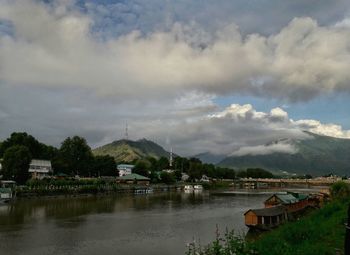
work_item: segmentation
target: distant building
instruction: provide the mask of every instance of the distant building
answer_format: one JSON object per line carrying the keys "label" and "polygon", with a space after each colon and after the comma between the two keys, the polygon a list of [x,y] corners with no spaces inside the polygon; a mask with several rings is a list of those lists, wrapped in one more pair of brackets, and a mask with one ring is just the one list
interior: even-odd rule
{"label": "distant building", "polygon": [[30,164],[28,172],[31,173],[32,177],[32,179],[42,179],[49,176],[53,171],[52,168],[51,163],[49,160],[45,160],[33,159]]}
{"label": "distant building", "polygon": [[149,185],[150,183],[150,179],[144,176],[137,174],[131,174],[123,176],[117,178],[117,182],[119,183],[132,184],[145,185]]}
{"label": "distant building", "polygon": [[189,179],[189,175],[185,174],[187,173],[182,173],[181,181],[182,180],[183,181],[187,181]]}
{"label": "distant building", "polygon": [[118,166],[117,164],[117,169],[119,173],[120,178],[122,176],[123,176],[132,174],[132,170],[135,166],[136,165],[126,164],[119,164]]}

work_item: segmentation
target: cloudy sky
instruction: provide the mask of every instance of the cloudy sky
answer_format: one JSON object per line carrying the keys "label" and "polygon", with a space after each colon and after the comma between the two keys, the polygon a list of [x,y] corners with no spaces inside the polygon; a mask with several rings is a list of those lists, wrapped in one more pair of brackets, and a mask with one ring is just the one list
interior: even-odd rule
{"label": "cloudy sky", "polygon": [[169,149],[171,145],[179,155],[192,155],[206,151],[236,155],[252,154],[257,151],[264,154],[279,151],[292,154],[294,149],[283,143],[266,146],[268,142],[283,138],[305,138],[304,130],[335,137],[350,138],[350,2],[346,0],[296,0],[292,1],[270,0],[99,0],[45,0],[0,0],[0,139],[4,139],[15,131],[26,131],[43,142],[58,146],[66,136],[78,135],[85,136],[92,148],[123,137],[126,123],[129,127],[130,139],[149,138]]}

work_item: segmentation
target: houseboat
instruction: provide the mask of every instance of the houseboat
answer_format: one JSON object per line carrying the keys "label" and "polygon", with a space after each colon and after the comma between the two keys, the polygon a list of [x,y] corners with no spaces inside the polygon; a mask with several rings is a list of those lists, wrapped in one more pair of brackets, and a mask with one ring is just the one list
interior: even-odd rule
{"label": "houseboat", "polygon": [[0,204],[9,203],[15,196],[15,190],[16,182],[12,181],[9,181],[3,180],[1,181],[0,182]]}
{"label": "houseboat", "polygon": [[300,193],[289,192],[285,194],[274,194],[264,201],[264,208],[258,209],[251,209],[244,213],[245,219],[245,223],[248,228],[255,230],[268,230],[272,228],[276,227],[286,221],[294,218],[306,211],[304,210],[310,207],[318,207],[317,199],[316,197]]}
{"label": "houseboat", "polygon": [[278,226],[284,222],[287,221],[288,217],[287,214],[287,210],[285,206],[279,205],[281,206],[275,206],[267,208],[257,209],[251,209],[246,212],[245,211],[244,217],[245,215],[245,225],[251,229],[260,230],[269,230]]}

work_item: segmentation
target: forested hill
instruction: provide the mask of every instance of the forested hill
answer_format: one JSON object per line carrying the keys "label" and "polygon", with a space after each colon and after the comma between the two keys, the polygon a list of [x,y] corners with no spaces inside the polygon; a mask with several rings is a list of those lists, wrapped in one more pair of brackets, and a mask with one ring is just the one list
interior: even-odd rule
{"label": "forested hill", "polygon": [[227,157],[217,164],[220,166],[238,168],[257,167],[272,170],[281,170],[301,174],[322,175],[332,173],[340,175],[350,175],[350,139],[343,139],[318,135],[308,132],[310,139],[299,140],[298,139],[290,140],[287,141],[297,149],[297,153],[293,154],[281,153],[275,153],[264,155],[255,155],[233,156]]}
{"label": "forested hill", "polygon": [[135,141],[125,140],[119,140],[94,149],[93,152],[96,155],[109,155],[115,158],[116,162],[131,162],[135,160],[144,158],[149,157],[153,157],[157,159],[161,157],[169,157],[169,153],[164,148],[157,144],[149,140],[145,139]]}

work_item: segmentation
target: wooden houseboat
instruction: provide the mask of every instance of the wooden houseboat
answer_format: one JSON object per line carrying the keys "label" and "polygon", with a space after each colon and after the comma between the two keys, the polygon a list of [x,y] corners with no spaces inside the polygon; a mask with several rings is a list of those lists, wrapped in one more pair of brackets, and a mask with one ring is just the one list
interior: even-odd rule
{"label": "wooden houseboat", "polygon": [[284,222],[288,219],[286,206],[280,205],[279,206],[275,206],[266,208],[258,209],[251,209],[246,212],[245,211],[244,217],[245,215],[245,223],[250,229],[263,230],[269,230],[276,227]]}
{"label": "wooden houseboat", "polygon": [[281,205],[285,206],[289,214],[290,213],[295,212],[303,209],[309,205],[309,196],[304,194],[298,193],[288,193],[286,194],[275,194],[270,197],[264,202],[265,208],[275,207],[273,206]]}

